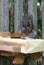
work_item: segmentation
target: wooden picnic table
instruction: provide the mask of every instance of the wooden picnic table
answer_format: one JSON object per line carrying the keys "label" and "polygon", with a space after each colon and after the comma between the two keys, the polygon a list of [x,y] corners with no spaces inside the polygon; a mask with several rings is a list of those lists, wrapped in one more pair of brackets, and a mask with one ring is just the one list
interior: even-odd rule
{"label": "wooden picnic table", "polygon": [[[15,63],[15,64],[23,64],[24,63],[24,60],[26,56],[30,56],[30,57],[33,57],[34,60],[38,60],[41,59],[42,57],[41,57],[41,53],[40,52],[37,52],[37,53],[30,53],[30,54],[25,54],[21,52],[21,48],[22,48],[22,46],[25,46],[25,40],[24,40],[21,42],[20,40],[22,39],[19,40],[19,37],[21,34],[18,36],[18,39],[17,39],[17,36],[15,34],[12,34],[12,35],[10,33],[2,32],[2,33],[0,33],[0,36],[2,36],[2,37],[0,37],[0,56],[3,56],[3,57],[11,57],[10,61],[11,60],[11,62],[10,65],[13,63]],[[16,39],[15,39],[14,38],[12,39],[12,38],[9,38],[10,36],[11,35],[11,37],[14,37],[15,35]],[[9,39],[11,39],[12,41],[9,41]],[[20,41],[20,43],[18,43],[18,40]],[[13,42],[13,39],[16,40]],[[14,35],[12,36],[12,35]],[[3,40],[2,40],[3,39]],[[17,39],[17,40],[16,39]]]}

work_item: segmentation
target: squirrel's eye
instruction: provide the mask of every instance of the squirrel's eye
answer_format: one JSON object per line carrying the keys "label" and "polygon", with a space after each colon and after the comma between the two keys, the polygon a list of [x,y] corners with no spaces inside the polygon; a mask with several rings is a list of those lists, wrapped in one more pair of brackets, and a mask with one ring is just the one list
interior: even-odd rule
{"label": "squirrel's eye", "polygon": [[23,27],[25,27],[24,24]]}

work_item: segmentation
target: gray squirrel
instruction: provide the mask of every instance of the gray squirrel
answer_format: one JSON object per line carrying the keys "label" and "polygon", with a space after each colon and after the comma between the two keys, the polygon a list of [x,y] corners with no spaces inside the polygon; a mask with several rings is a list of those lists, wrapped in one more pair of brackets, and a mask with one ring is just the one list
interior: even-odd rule
{"label": "gray squirrel", "polygon": [[32,15],[28,14],[25,14],[23,17],[22,21],[20,23],[20,32],[19,30],[20,34],[22,31],[22,36],[32,38],[37,38],[37,32],[34,27],[33,23],[33,19]]}

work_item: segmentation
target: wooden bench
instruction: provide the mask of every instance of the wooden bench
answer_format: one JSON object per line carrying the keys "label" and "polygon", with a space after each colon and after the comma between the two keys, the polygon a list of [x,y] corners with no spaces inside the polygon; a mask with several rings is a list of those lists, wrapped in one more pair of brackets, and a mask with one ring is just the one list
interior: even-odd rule
{"label": "wooden bench", "polygon": [[9,37],[10,36],[10,32],[0,32],[0,36],[7,37]]}

